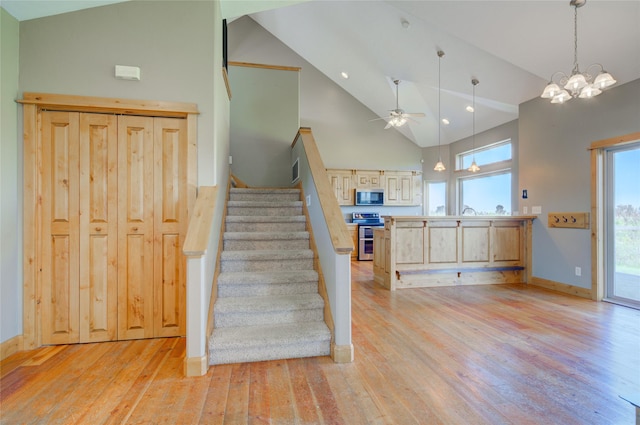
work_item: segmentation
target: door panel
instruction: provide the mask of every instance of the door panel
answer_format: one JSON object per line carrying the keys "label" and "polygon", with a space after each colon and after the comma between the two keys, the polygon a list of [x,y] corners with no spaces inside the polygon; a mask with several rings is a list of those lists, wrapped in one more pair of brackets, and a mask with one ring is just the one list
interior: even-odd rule
{"label": "door panel", "polygon": [[118,339],[127,339],[148,338],[153,336],[153,277],[154,273],[153,260],[153,177],[154,170],[153,159],[153,119],[148,117],[120,116],[118,122]]}
{"label": "door panel", "polygon": [[185,315],[186,303],[186,260],[181,253],[187,226],[187,183],[186,179],[187,149],[186,120],[157,117],[154,121],[155,176],[154,193],[155,202],[154,229],[155,234],[154,261],[155,268],[154,335],[160,337],[185,335],[186,331]]}
{"label": "door panel", "polygon": [[115,340],[117,335],[117,119],[114,115],[94,114],[80,114],[80,288],[80,342],[93,342]]}
{"label": "door panel", "polygon": [[42,275],[41,315],[42,319],[42,344],[58,344],[75,343],[79,341],[79,239],[78,206],[79,190],[79,169],[78,114],[66,112],[43,112],[42,117]]}

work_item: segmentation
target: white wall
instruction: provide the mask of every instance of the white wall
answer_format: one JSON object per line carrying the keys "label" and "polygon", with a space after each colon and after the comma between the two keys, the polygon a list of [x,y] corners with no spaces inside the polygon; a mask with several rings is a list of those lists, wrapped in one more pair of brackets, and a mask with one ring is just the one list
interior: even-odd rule
{"label": "white wall", "polygon": [[0,9],[0,343],[22,334],[22,215],[21,211],[22,199],[22,154],[18,137],[18,104],[14,102],[18,95],[19,23],[3,9]]}
{"label": "white wall", "polygon": [[421,170],[421,149],[394,129],[384,130],[380,122],[368,122],[376,115],[272,35],[249,17],[244,17],[229,23],[229,59],[233,61],[300,67],[300,126],[311,128],[326,168],[369,169]]}
{"label": "white wall", "polygon": [[[640,79],[623,85],[612,87],[596,98],[587,100],[577,99],[561,105],[550,104],[547,100],[537,98],[519,105],[519,144],[520,190],[528,189],[528,200],[520,200],[520,207],[542,206],[542,214],[533,224],[533,276],[584,288],[591,288],[591,234],[589,229],[566,229],[548,228],[546,214],[550,212],[575,211],[590,212],[591,200],[590,190],[591,174],[589,146],[592,142],[640,131]],[[575,276],[574,270],[576,266],[582,267],[582,277]]]}

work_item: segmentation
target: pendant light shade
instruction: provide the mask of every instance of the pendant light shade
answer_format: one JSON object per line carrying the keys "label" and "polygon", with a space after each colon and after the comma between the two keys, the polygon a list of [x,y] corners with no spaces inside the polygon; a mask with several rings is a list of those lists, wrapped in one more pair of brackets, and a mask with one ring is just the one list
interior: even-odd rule
{"label": "pendant light shade", "polygon": [[445,53],[442,50],[437,51],[438,58],[438,150],[439,156],[438,161],[434,167],[434,171],[441,172],[446,170],[441,158],[441,127],[442,123],[441,116],[441,100],[440,102],[441,94],[441,60]]}
{"label": "pendant light shade", "polygon": [[476,109],[475,100],[475,87],[480,81],[473,77],[471,81],[473,93],[472,97],[473,101],[472,110],[473,115],[472,122],[472,149],[473,155],[472,164],[467,170],[474,173],[480,170],[480,168],[477,164],[475,160],[475,113]]}

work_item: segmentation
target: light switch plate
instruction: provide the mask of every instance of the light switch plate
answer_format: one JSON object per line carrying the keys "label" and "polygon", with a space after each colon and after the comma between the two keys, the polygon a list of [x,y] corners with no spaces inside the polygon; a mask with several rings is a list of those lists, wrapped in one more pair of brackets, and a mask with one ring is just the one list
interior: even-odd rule
{"label": "light switch plate", "polygon": [[541,214],[542,210],[541,206],[533,206],[532,209],[532,214]]}

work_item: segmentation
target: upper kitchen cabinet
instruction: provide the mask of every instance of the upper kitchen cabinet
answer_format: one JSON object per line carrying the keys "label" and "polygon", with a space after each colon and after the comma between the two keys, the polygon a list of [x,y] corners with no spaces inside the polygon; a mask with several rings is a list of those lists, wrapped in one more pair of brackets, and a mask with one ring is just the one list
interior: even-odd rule
{"label": "upper kitchen cabinet", "polygon": [[421,190],[422,180],[420,172],[412,171],[387,171],[384,176],[385,184],[385,205],[395,205],[400,206],[421,205]]}
{"label": "upper kitchen cabinet", "polygon": [[356,170],[355,175],[355,189],[384,189],[384,172],[378,171]]}
{"label": "upper kitchen cabinet", "polygon": [[338,201],[339,205],[354,205],[354,193],[353,176],[354,172],[351,170],[347,170],[327,169],[327,174],[331,185]]}

